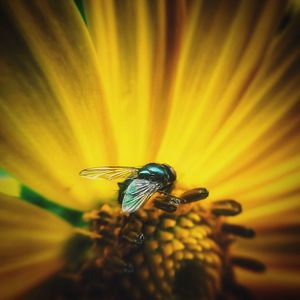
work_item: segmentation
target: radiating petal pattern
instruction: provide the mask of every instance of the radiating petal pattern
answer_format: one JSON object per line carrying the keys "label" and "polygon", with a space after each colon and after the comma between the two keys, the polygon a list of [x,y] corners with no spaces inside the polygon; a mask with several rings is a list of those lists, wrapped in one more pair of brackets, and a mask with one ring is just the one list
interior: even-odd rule
{"label": "radiating petal pattern", "polygon": [[237,271],[237,274],[242,282],[247,282],[248,286],[252,286],[256,292],[255,293],[257,300],[263,300],[269,298],[276,300],[285,299],[296,299],[299,295],[299,272],[291,270],[284,270],[281,268],[274,268],[270,267],[268,272],[260,276],[256,274]]}
{"label": "radiating petal pattern", "polygon": [[[179,106],[173,102],[173,91],[181,47],[183,37],[190,32],[189,28],[185,33],[183,29],[186,24],[186,3],[182,1],[124,1],[118,2],[100,0],[102,1],[85,1],[87,20],[87,24],[97,52],[103,80],[103,87],[109,98],[108,109],[116,117],[112,120],[117,141],[122,150],[119,154],[119,164],[128,164],[143,163],[157,159],[157,152],[161,146],[161,141],[168,119],[168,114],[174,104],[179,110],[187,99],[183,99]],[[169,161],[175,162],[172,158],[172,152],[177,152],[177,145],[170,153]]]}
{"label": "radiating petal pattern", "polygon": [[[88,26],[100,60],[107,63],[108,68],[102,68],[103,77],[108,79],[102,83],[105,89],[114,94],[118,88],[131,85],[127,78],[137,77],[130,89],[133,98],[139,87],[141,76],[148,76],[148,80],[154,85],[156,72],[165,76],[159,89],[151,89],[146,98],[136,99],[135,107],[153,104],[155,113],[143,120],[137,112],[133,117],[134,123],[126,122],[127,116],[115,119],[117,141],[125,137],[123,146],[127,145],[129,154],[140,149],[128,141],[133,138],[142,145],[150,160],[167,161],[178,169],[180,182],[196,185],[200,183],[208,187],[213,197],[237,197],[247,207],[245,220],[255,217],[250,208],[265,214],[272,205],[279,209],[297,206],[298,188],[300,181],[299,130],[300,126],[299,103],[299,88],[300,78],[297,66],[300,60],[300,51],[298,35],[299,17],[295,17],[283,33],[277,30],[284,12],[285,2],[261,1],[213,1],[209,2],[191,1],[189,5],[183,1],[172,2],[168,7],[168,1],[141,1],[135,6],[132,1],[123,1],[123,5],[114,5],[109,1],[86,1]],[[139,53],[138,36],[136,23],[145,10],[147,17],[141,17],[142,27],[149,38],[146,45],[154,51]],[[153,64],[159,61],[158,55],[162,55],[167,64],[173,51],[179,53],[172,74],[163,73],[166,67],[165,63]],[[139,55],[144,58],[148,55],[152,69],[143,68],[143,75],[137,67]],[[111,96],[109,105],[115,116],[122,113],[117,97]],[[154,138],[149,138],[144,130],[135,125],[150,121],[150,130]],[[123,55],[125,59],[116,59],[129,65],[125,70],[119,65],[111,66],[108,62]],[[181,22],[167,19],[170,10],[175,19],[177,9],[184,17]],[[181,38],[175,41],[168,30],[169,23]],[[160,96],[169,88],[174,89],[170,100]],[[144,139],[139,139],[132,133],[136,129],[144,133]],[[173,47],[166,45],[167,36],[174,42]],[[135,44],[134,57],[127,55]],[[156,145],[153,154],[149,151],[154,140]],[[173,79],[171,86],[166,85],[171,75]],[[170,48],[168,56],[160,54]],[[124,161],[130,159],[124,151]],[[165,34],[164,39],[158,39],[161,33]],[[266,205],[266,209],[261,211],[260,205]],[[123,72],[129,72],[128,76],[121,76]],[[126,102],[128,106],[132,100],[128,98]],[[282,197],[288,197],[284,205]],[[110,84],[118,85],[112,90]],[[169,109],[161,111],[163,105]],[[157,135],[164,138],[159,142]],[[132,127],[124,128],[123,123]]]}
{"label": "radiating petal pattern", "polygon": [[62,252],[67,241],[70,237],[72,233],[72,227],[68,224],[50,213],[43,210],[16,198],[0,194],[0,237],[1,241],[0,246],[0,299],[12,299],[41,282],[51,275],[59,270],[64,265],[64,260],[62,256]]}
{"label": "radiating petal pattern", "polygon": [[[299,88],[300,77],[295,66],[299,61],[299,44],[296,33],[300,21],[296,18],[284,32],[277,31],[284,12],[285,2],[261,1],[212,1],[208,2],[194,1],[154,1],[150,3],[146,1],[124,1],[115,5],[110,1],[86,1],[88,27],[94,42],[100,63],[104,89],[109,96],[109,108],[114,117],[115,135],[123,151],[120,155],[121,162],[148,161],[167,161],[178,170],[181,183],[196,185],[200,183],[208,187],[213,197],[237,197],[246,203],[247,208],[257,205],[263,198],[264,204],[272,195],[293,191],[299,183],[299,140],[297,131],[300,125],[299,108]],[[124,114],[125,107],[131,108],[128,114]],[[145,93],[139,96],[140,89]]]}
{"label": "radiating petal pattern", "polygon": [[300,229],[299,216],[299,209],[297,212],[297,219],[295,219],[295,212],[291,212],[287,213],[288,219],[285,219],[285,213],[273,214],[272,219],[272,226],[257,226],[259,229],[255,243],[244,242],[237,247],[236,251],[246,256],[255,254],[256,258],[263,260],[268,267],[267,272],[259,276],[249,273],[237,271],[237,274],[242,281],[247,282],[248,286],[254,287],[259,299],[265,299],[270,296],[273,299],[295,299],[299,296],[300,288],[300,257],[299,253],[300,245],[299,227]]}
{"label": "radiating petal pattern", "polygon": [[81,209],[91,207],[94,200],[99,200],[99,192],[94,183],[84,180],[77,175],[85,167],[113,163],[112,159],[116,150],[109,127],[109,116],[106,111],[95,57],[91,43],[83,22],[73,3],[69,1],[1,1],[1,22],[0,37],[1,41],[0,60],[0,129],[1,146],[0,159],[1,166],[14,175],[21,181],[45,196],[62,204]]}
{"label": "radiating petal pattern", "polygon": [[[122,144],[121,162],[133,161],[142,157],[147,161],[169,162],[178,171],[179,185],[194,186],[202,185],[208,188],[212,199],[227,198],[236,198],[243,204],[244,212],[236,221],[256,227],[260,235],[266,226],[274,227],[274,221],[284,227],[286,222],[294,225],[299,223],[300,198],[300,113],[299,66],[300,62],[299,17],[298,13],[287,18],[285,1],[141,1],[125,1],[119,2],[86,0],[85,4],[88,27],[102,68],[103,88],[109,96],[108,108],[116,117],[113,121],[116,139]],[[254,243],[250,254],[266,261],[270,268],[261,281],[271,283],[279,280],[279,267],[273,267],[272,262],[280,260],[284,266],[287,256],[279,251],[275,254],[272,248],[262,249]],[[287,271],[291,266],[287,262],[283,284],[296,287],[299,281],[289,280],[293,275]],[[280,241],[281,234],[276,241],[280,245],[288,245],[295,242],[296,236],[287,235]],[[274,235],[274,245],[278,231],[264,232],[267,241]],[[240,252],[247,248],[247,244],[240,243]],[[130,118],[123,114],[126,106],[129,110]],[[133,150],[137,156],[131,157]]]}
{"label": "radiating petal pattern", "polygon": [[245,272],[238,272],[238,277],[250,286],[254,287],[259,298],[257,299],[265,299],[270,296],[273,299],[296,299],[300,291],[300,258],[299,254],[300,246],[300,220],[299,195],[292,200],[283,197],[282,201],[277,200],[273,204],[263,205],[246,213],[245,219],[240,219],[246,223],[253,222],[257,231],[257,236],[254,241],[243,241],[239,243],[234,251],[248,257],[254,255],[268,266],[266,273],[260,276]]}
{"label": "radiating petal pattern", "polygon": [[[151,161],[165,162],[177,169],[180,187],[207,186],[211,199],[235,198],[243,204],[245,213],[235,220],[257,228],[259,233],[272,244],[269,226],[278,221],[278,228],[298,224],[300,185],[300,105],[300,45],[299,34],[300,16],[296,11],[291,18],[286,18],[287,1],[238,1],[234,0],[220,1],[126,1],[87,0],[84,4],[87,23],[87,29],[71,1],[1,1],[3,6],[0,28],[1,50],[0,73],[0,141],[1,145],[0,164],[24,183],[49,198],[68,206],[83,209],[90,207],[95,201],[108,199],[117,188],[113,184],[89,182],[77,176],[80,170],[90,167],[113,165],[139,166]],[[284,252],[273,253],[273,248],[260,247],[260,240],[251,252],[267,262],[271,271],[265,275],[265,282],[278,282],[279,269],[284,267],[272,264],[281,260],[287,264],[283,281],[293,286],[297,283],[288,270],[291,266]],[[294,244],[295,236],[281,235],[283,245]],[[247,254],[247,243],[240,243],[239,250]]]}

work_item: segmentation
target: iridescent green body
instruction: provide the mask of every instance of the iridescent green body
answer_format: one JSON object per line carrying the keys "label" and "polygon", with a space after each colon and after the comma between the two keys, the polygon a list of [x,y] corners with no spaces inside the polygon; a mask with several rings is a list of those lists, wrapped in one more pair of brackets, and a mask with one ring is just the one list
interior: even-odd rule
{"label": "iridescent green body", "polygon": [[[119,203],[122,204],[122,212],[132,213],[135,212],[145,204],[154,193],[159,192],[170,192],[176,179],[176,173],[172,167],[166,164],[149,163],[140,168],[135,167],[111,166],[98,167],[85,169],[80,172],[80,176],[92,179],[100,179],[115,180],[121,178],[127,178],[122,182],[118,184],[120,189],[118,199]],[[181,202],[178,198],[175,202],[174,198],[172,201],[177,205]],[[177,209],[173,204],[172,210]]]}
{"label": "iridescent green body", "polygon": [[[176,179],[176,173],[173,168],[165,164],[149,163],[142,167],[137,173],[137,177],[133,178],[128,178],[123,182],[118,184],[119,186],[119,191],[118,200],[121,205],[125,197],[127,201],[134,200],[134,195],[138,192],[137,185],[138,181],[144,180],[149,182],[153,184],[153,189],[155,192],[159,191],[170,192],[174,183]],[[149,197],[151,194],[149,192]]]}

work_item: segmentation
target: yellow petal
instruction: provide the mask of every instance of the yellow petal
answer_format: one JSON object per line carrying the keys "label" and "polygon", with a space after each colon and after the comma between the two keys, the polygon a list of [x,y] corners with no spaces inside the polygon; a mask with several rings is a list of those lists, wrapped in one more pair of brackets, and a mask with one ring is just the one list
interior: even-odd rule
{"label": "yellow petal", "polygon": [[21,185],[20,184],[17,180],[11,177],[5,175],[3,176],[0,175],[0,193],[1,193],[12,196],[17,196],[17,198],[20,194]]}
{"label": "yellow petal", "polygon": [[[123,162],[150,160],[170,163],[178,172],[178,181],[189,186],[206,186],[210,191],[211,198],[235,198],[243,204],[245,212],[236,221],[261,229],[274,227],[274,223],[283,224],[298,224],[300,204],[299,199],[300,169],[300,141],[299,92],[300,78],[298,69],[300,57],[299,36],[299,16],[294,19],[284,31],[279,33],[277,29],[285,12],[285,3],[281,1],[188,1],[172,1],[172,11],[166,1],[151,1],[151,6],[145,1],[134,2],[130,1],[116,2],[87,0],[86,5],[88,26],[102,67],[103,86],[110,98],[109,109],[116,118],[113,122],[117,139],[124,150],[120,157]],[[290,259],[283,251],[296,241],[297,237],[275,232],[249,244],[241,242],[243,246],[236,250],[250,256],[257,256],[268,265],[269,270],[264,276],[248,276],[251,284],[254,277],[260,288],[270,282],[284,289],[295,289],[299,283],[299,273],[291,271],[293,261],[299,261],[299,256],[290,253]],[[132,116],[129,120],[123,112],[127,106]],[[279,253],[271,252],[276,245]],[[176,32],[176,38],[172,38],[171,31]],[[145,122],[149,124],[148,130],[144,130]],[[174,20],[168,19],[170,10]],[[125,99],[120,105],[119,98]],[[141,61],[144,67],[140,68]]]}
{"label": "yellow petal", "polygon": [[258,231],[257,236],[255,241],[240,241],[235,252],[241,255],[254,258],[260,260],[268,267],[264,274],[252,274],[242,270],[236,269],[239,280],[251,288],[262,297],[264,293],[268,294],[270,297],[273,292],[277,298],[275,299],[285,298],[289,299],[289,294],[295,294],[299,293],[300,276],[299,267],[300,269],[299,240],[297,231],[299,227],[299,220],[297,225],[293,227],[272,228],[269,232]]}
{"label": "yellow petal", "polygon": [[[175,166],[179,173],[179,180],[189,185],[206,184],[212,192],[213,197],[239,196],[248,194],[248,189],[278,175],[271,168],[279,161],[286,164],[281,172],[289,172],[296,169],[294,161],[286,161],[286,155],[300,146],[294,139],[287,139],[299,124],[299,117],[289,115],[298,100],[298,89],[299,75],[291,69],[299,57],[299,51],[292,37],[297,27],[279,36],[276,32],[285,9],[285,2],[247,1],[231,3],[212,1],[208,4],[200,1],[173,1],[170,5],[165,1],[144,1],[132,2],[92,1],[86,0],[85,4],[88,28],[94,43],[101,66],[103,87],[110,99],[108,105],[110,113],[114,116],[113,125],[121,153],[119,157],[121,163],[130,164],[151,161],[165,161]],[[265,179],[253,177],[254,167],[266,169]],[[286,43],[289,51],[283,48]],[[282,145],[283,139],[287,144]]]}
{"label": "yellow petal", "polygon": [[[154,158],[149,155],[150,147],[153,142],[149,136],[152,130],[152,119],[154,115],[150,104],[154,100],[153,83],[156,73],[154,66],[156,54],[160,50],[155,48],[155,37],[157,33],[158,42],[165,43],[160,34],[164,34],[164,27],[155,29],[155,21],[160,22],[159,15],[163,15],[164,11],[153,2],[155,17],[150,15],[148,6],[146,1],[124,1],[117,3],[113,1],[85,1],[88,27],[96,49],[99,61],[103,88],[109,99],[108,107],[111,115],[117,142],[121,150],[119,154],[119,164],[128,165],[140,165]],[[157,131],[156,139],[161,131]]]}
{"label": "yellow petal", "polygon": [[116,149],[109,127],[109,119],[101,87],[94,51],[82,19],[72,1],[15,1],[2,1],[2,10],[0,37],[1,41],[0,74],[0,114],[1,140],[0,165],[28,186],[50,199],[71,207],[82,209],[88,208],[103,195],[93,183],[78,176],[80,170],[92,166],[112,164]]}
{"label": "yellow petal", "polygon": [[39,283],[60,269],[64,264],[64,260],[62,254],[65,244],[71,236],[72,232],[72,227],[62,220],[48,212],[36,207],[17,198],[12,197],[0,194],[0,281],[1,299],[13,299]]}
{"label": "yellow petal", "polygon": [[[295,295],[299,292],[300,276],[299,233],[299,227],[300,223],[299,214],[300,210],[286,210],[282,209],[280,212],[267,214],[255,219],[257,234],[255,240],[238,240],[237,247],[233,250],[240,255],[255,258],[265,263],[268,269],[265,274],[260,275],[239,271],[237,273],[241,281],[245,283],[251,287],[263,297],[263,294],[267,292],[270,297],[273,292],[277,299],[284,298],[289,299],[290,293]],[[265,222],[267,218],[270,222]]]}
{"label": "yellow petal", "polygon": [[258,297],[258,299],[297,299],[299,295],[300,277],[300,271],[286,271],[279,268],[279,269],[270,268],[266,273],[260,275],[242,271],[243,270],[237,270],[237,274],[241,283],[247,283],[247,287],[249,287]]}

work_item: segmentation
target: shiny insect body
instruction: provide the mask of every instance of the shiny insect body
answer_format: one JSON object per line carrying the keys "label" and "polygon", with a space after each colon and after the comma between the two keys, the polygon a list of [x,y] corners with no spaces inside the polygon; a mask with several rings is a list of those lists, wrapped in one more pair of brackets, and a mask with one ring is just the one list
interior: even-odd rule
{"label": "shiny insect body", "polygon": [[167,196],[169,196],[173,204],[176,205],[180,204],[180,199],[169,194],[172,190],[176,177],[176,172],[172,167],[166,164],[149,163],[140,168],[130,167],[104,167],[85,169],[80,172],[81,176],[93,179],[104,179],[111,180],[123,178],[127,178],[123,182],[119,182],[119,192],[118,199],[122,207],[123,212],[133,213],[143,206],[157,191]]}
{"label": "shiny insect body", "polygon": [[144,189],[149,198],[156,192],[161,192],[168,193],[172,190],[174,183],[176,179],[176,173],[174,169],[166,164],[162,164],[150,163],[141,168],[138,172],[136,178],[131,178],[127,179],[123,182],[118,184],[120,189],[118,199],[120,204],[123,204],[124,198],[127,199],[128,195],[134,194],[138,191],[143,193],[140,195],[144,194],[142,191],[143,189],[140,185],[144,185]]}

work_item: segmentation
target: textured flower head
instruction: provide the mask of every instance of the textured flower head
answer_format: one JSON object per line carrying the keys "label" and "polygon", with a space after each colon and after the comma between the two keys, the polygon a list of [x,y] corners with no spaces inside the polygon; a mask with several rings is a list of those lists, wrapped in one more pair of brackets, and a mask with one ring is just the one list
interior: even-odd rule
{"label": "textured flower head", "polygon": [[[76,1],[80,9],[71,1],[32,1],[1,1],[0,8],[0,116],[0,166],[24,185],[54,202],[67,208],[87,212],[105,203],[115,204],[117,186],[113,183],[88,181],[79,177],[77,172],[88,167],[113,165],[140,166],[152,161],[169,163],[177,171],[177,191],[203,186],[210,190],[210,201],[221,199],[236,199],[244,206],[244,213],[234,221],[257,229],[258,235],[256,242],[241,241],[234,252],[264,260],[269,271],[259,277],[242,272],[237,277],[264,295],[269,294],[268,285],[275,285],[273,292],[282,297],[294,294],[299,286],[299,247],[296,235],[299,224],[299,142],[299,55],[299,12],[289,12],[289,3],[285,1],[86,1]],[[4,299],[20,295],[61,269],[65,262],[65,249],[70,237],[77,229],[46,211],[7,195],[2,195],[0,220],[1,240],[0,250],[1,264],[0,271],[1,289]],[[6,194],[26,198],[23,193],[5,186]],[[5,179],[7,183],[15,187],[12,179]]]}

